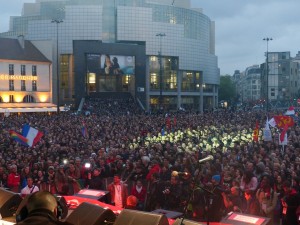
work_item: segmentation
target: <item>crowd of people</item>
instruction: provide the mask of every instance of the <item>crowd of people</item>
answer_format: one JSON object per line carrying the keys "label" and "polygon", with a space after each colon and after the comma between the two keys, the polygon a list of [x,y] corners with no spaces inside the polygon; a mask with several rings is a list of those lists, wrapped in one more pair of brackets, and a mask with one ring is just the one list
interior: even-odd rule
{"label": "crowd of people", "polygon": [[[229,212],[233,211],[270,218],[270,224],[281,224],[291,225],[299,223],[300,209],[300,127],[296,124],[287,130],[288,140],[286,146],[279,145],[279,129],[272,128],[272,141],[264,142],[262,132],[266,119],[281,113],[258,111],[233,111],[221,110],[204,113],[181,111],[164,114],[143,112],[132,99],[88,99],[82,111],[87,112],[79,115],[72,112],[62,112],[58,114],[28,113],[17,114],[2,118],[0,124],[0,185],[24,196],[31,193],[45,190],[63,195],[72,195],[84,188],[110,191],[109,203],[121,207],[147,211],[162,209],[181,212],[188,218],[199,221],[219,221]],[[34,147],[23,146],[10,138],[9,130],[20,132],[25,123],[45,133],[43,137]],[[253,141],[253,133],[257,120],[260,125],[259,138],[258,142]],[[199,164],[199,160],[210,155],[214,158]],[[87,135],[82,134],[83,127]]]}

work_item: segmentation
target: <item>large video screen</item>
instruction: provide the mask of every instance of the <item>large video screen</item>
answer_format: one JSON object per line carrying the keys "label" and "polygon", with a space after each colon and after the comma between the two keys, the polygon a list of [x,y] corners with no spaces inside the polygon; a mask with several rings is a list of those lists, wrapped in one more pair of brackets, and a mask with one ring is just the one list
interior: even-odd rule
{"label": "large video screen", "polygon": [[110,75],[134,75],[135,71],[135,60],[134,56],[128,56],[112,55],[104,54],[106,55],[101,55],[101,60],[100,58],[101,64],[101,70],[103,74]]}

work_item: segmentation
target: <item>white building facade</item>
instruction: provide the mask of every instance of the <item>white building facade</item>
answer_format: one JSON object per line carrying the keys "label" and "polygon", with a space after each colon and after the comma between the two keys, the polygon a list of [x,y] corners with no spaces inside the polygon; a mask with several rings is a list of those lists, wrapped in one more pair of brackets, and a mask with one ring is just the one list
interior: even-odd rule
{"label": "white building facade", "polygon": [[51,61],[46,58],[30,41],[26,41],[21,38],[17,39],[0,38],[0,111],[7,110],[8,107],[10,112],[22,112],[20,110],[16,110],[16,108],[25,108],[48,107],[52,107],[52,66]]}

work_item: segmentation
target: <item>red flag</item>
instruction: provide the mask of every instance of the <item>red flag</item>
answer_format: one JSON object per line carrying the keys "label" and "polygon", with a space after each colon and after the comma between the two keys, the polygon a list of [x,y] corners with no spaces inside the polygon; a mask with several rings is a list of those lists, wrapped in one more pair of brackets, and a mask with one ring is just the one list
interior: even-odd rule
{"label": "red flag", "polygon": [[177,124],[177,120],[176,117],[174,117],[173,122],[173,123],[174,128]]}
{"label": "red flag", "polygon": [[169,130],[171,126],[171,123],[169,115],[166,119],[166,128]]}
{"label": "red flag", "polygon": [[274,118],[278,128],[284,128],[286,124],[289,128],[290,127],[294,125],[294,121],[292,117],[288,116],[276,116],[272,117]]}
{"label": "red flag", "polygon": [[284,140],[284,138],[289,126],[286,124],[285,125],[280,135],[280,141],[283,142]]}
{"label": "red flag", "polygon": [[259,127],[258,121],[256,121],[256,126],[253,132],[253,141],[258,142]]}

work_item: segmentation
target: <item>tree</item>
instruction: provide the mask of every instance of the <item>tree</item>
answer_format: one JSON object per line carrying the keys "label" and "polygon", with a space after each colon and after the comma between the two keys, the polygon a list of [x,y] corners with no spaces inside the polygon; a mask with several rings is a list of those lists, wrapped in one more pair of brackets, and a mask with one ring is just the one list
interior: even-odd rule
{"label": "tree", "polygon": [[224,76],[220,76],[220,80],[219,95],[219,100],[224,100],[230,103],[232,103],[236,97],[236,87],[233,81],[231,76],[230,75],[226,75]]}

